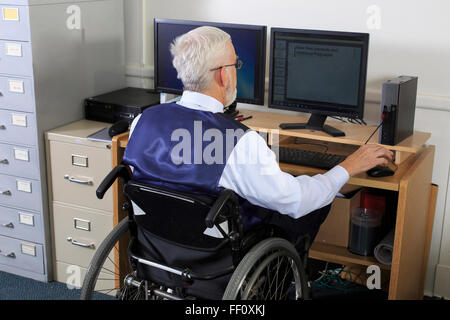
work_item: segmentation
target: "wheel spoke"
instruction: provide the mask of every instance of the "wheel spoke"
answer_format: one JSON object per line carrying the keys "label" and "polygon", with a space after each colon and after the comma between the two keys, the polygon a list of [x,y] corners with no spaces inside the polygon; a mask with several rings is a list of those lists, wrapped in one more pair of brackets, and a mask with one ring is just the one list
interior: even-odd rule
{"label": "wheel spoke", "polygon": [[116,264],[109,256],[108,254],[107,258],[114,266],[116,269],[117,270],[119,270],[119,268]]}
{"label": "wheel spoke", "polygon": [[278,288],[280,288],[280,300],[282,300],[283,295],[287,295],[287,289],[285,294],[283,294],[283,290],[281,289],[285,288],[283,286],[285,282],[287,276],[289,272],[289,266],[287,263],[287,267],[284,273],[284,276],[279,286],[280,287],[277,287],[276,291],[278,291]]}
{"label": "wheel spoke", "polygon": [[106,268],[103,266],[101,270],[106,270],[107,272],[102,271],[105,273],[108,273],[108,271],[110,275],[114,275],[119,276],[119,274],[110,270],[107,268]]}
{"label": "wheel spoke", "polygon": [[[276,277],[271,281],[269,288],[271,291],[272,287],[272,284],[277,280]],[[270,296],[270,300],[272,300],[274,298],[271,294]],[[273,274],[273,273],[274,272],[270,273]]]}
{"label": "wheel spoke", "polygon": [[110,292],[114,290],[118,290],[115,288],[111,288],[113,289],[99,289],[94,291],[97,292],[101,292],[106,291]]}

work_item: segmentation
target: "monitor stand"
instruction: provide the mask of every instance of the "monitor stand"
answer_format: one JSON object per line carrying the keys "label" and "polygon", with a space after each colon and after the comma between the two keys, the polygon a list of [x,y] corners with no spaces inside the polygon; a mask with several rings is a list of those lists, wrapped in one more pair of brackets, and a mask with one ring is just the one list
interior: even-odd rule
{"label": "monitor stand", "polygon": [[239,110],[236,109],[237,105],[237,103],[235,100],[233,103],[226,108],[225,107],[224,114],[232,118],[236,117],[239,113]]}
{"label": "monitor stand", "polygon": [[285,130],[294,129],[310,129],[319,131],[323,131],[330,135],[334,137],[345,136],[344,132],[338,129],[328,125],[324,124],[327,117],[326,115],[316,114],[311,114],[308,123],[286,123],[280,124],[280,128]]}

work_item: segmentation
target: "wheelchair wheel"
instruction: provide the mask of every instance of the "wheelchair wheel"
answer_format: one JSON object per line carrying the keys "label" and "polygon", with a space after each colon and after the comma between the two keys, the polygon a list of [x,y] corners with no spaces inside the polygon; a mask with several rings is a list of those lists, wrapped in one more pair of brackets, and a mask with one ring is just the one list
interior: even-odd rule
{"label": "wheelchair wheel", "polygon": [[300,258],[296,250],[292,244],[286,240],[281,238],[270,238],[261,242],[251,249],[244,257],[234,272],[228,284],[223,297],[224,300],[286,300],[291,292],[295,295],[293,298],[298,299],[309,299],[309,294],[307,288],[307,281],[304,268]]}
{"label": "wheelchair wheel", "polygon": [[[100,245],[95,253],[87,271],[83,284],[80,297],[81,300],[89,300],[102,297],[105,298],[105,294],[120,300],[138,300],[145,299],[145,295],[144,282],[139,282],[134,273],[130,272],[123,281],[119,281],[119,276],[116,271],[118,269],[114,260],[114,255],[118,253],[118,244],[120,240],[124,240],[129,237],[129,220],[126,216],[107,236]],[[118,281],[121,285],[117,285]]]}

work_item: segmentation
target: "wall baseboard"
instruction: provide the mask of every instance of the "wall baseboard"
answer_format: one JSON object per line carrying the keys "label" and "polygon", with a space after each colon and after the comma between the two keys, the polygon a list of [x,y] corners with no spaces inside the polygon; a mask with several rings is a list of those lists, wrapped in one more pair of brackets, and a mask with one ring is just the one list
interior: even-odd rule
{"label": "wall baseboard", "polygon": [[[422,109],[429,109],[441,111],[445,111],[450,112],[450,96],[428,95],[419,93],[417,96],[416,107]],[[366,90],[366,102],[379,103],[381,102],[381,93],[382,93],[381,89],[371,88],[367,87]]]}
{"label": "wall baseboard", "polygon": [[436,268],[435,278],[434,295],[440,297],[442,297],[446,299],[450,299],[450,266],[442,265],[443,264],[438,264]]}

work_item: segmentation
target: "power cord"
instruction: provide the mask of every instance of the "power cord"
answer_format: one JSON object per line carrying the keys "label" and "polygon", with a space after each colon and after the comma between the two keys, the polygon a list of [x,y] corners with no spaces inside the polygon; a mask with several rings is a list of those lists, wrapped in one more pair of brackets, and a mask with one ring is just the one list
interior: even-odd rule
{"label": "power cord", "polygon": [[362,119],[354,118],[348,118],[348,121],[353,124],[366,125],[368,124]]}
{"label": "power cord", "polygon": [[[316,280],[312,283],[318,287],[324,287],[348,292],[353,288],[357,286],[356,284],[352,282],[352,275],[350,271],[344,269],[344,267],[330,270],[325,269],[323,272],[318,272],[322,275]],[[344,280],[341,274],[346,273],[350,276],[350,280]]]}
{"label": "power cord", "polygon": [[342,122],[347,123],[347,121],[345,121],[342,117],[334,116],[328,116],[334,119],[338,120]]}
{"label": "power cord", "polygon": [[347,120],[344,120],[343,117],[339,116],[328,116],[334,119],[338,120],[345,123],[349,123],[363,125],[367,125],[367,123],[362,119],[357,118],[353,118],[347,117]]}
{"label": "power cord", "polygon": [[369,143],[368,142],[372,137],[379,129],[383,124],[385,122],[382,120],[381,122],[374,131],[369,137],[366,141],[365,144]]}

